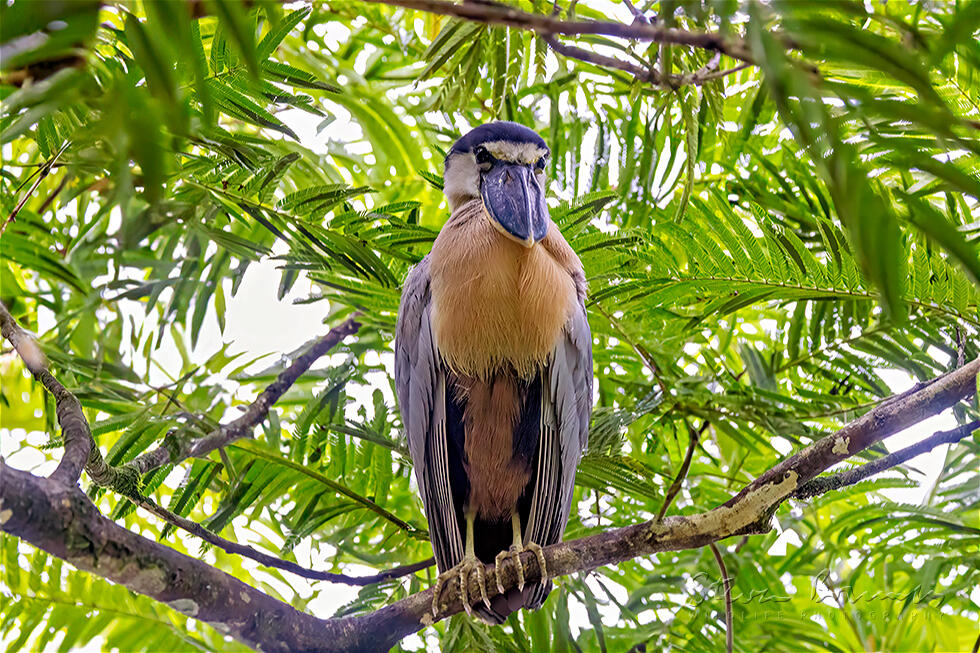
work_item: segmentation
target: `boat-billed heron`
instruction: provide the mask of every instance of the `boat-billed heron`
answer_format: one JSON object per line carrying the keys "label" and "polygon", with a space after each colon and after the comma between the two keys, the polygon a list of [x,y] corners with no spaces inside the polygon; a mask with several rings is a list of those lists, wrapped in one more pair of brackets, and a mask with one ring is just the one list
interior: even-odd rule
{"label": "boat-billed heron", "polygon": [[[541,547],[560,541],[570,513],[575,471],[586,443],[591,410],[593,374],[590,331],[584,306],[586,286],[582,264],[550,218],[545,198],[545,174],[549,149],[536,132],[512,122],[494,122],[473,129],[453,145],[445,160],[444,190],[452,213],[428,254],[409,274],[403,290],[396,332],[395,381],[402,418],[440,574],[434,590],[433,613],[438,613],[440,588],[457,577],[465,610],[491,623],[501,623],[513,610],[540,608],[551,588]],[[488,599],[483,570],[484,563],[506,564],[515,564],[519,586],[506,594],[498,581],[498,594]],[[526,585],[518,554],[526,548],[537,553],[543,579]],[[469,598],[466,587],[474,573],[482,596]]]}

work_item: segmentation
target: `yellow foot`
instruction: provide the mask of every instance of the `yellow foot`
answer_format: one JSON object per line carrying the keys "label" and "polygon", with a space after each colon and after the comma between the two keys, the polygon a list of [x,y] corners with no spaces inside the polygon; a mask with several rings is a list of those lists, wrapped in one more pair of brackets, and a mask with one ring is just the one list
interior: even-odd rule
{"label": "yellow foot", "polygon": [[474,556],[465,556],[456,566],[439,575],[436,580],[433,591],[432,610],[433,617],[437,617],[440,611],[439,600],[441,596],[443,586],[454,577],[458,578],[460,598],[464,609],[469,616],[474,616],[469,595],[468,588],[470,575],[475,573],[480,593],[480,597],[486,607],[490,609],[491,605],[487,594],[484,571],[484,564]]}
{"label": "yellow foot", "polygon": [[545,557],[541,546],[530,541],[526,546],[526,549],[532,551],[535,555],[539,564],[541,578],[540,580],[542,584],[547,582],[549,576]]}
{"label": "yellow foot", "polygon": [[523,590],[525,582],[524,577],[524,568],[519,556],[524,550],[524,548],[515,544],[510,547],[509,550],[502,551],[498,553],[495,559],[495,565],[497,572],[495,575],[498,592],[502,595],[506,593],[501,581],[501,575],[498,571],[502,569],[502,563],[508,559],[512,559],[516,570],[518,582],[517,585],[518,590]]}

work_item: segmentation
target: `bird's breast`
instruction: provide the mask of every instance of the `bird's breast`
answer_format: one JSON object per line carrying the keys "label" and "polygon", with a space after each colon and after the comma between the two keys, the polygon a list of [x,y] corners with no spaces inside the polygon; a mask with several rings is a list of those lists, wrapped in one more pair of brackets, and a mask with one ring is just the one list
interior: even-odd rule
{"label": "bird's breast", "polygon": [[431,316],[436,345],[443,359],[457,372],[485,379],[502,367],[511,367],[521,376],[528,376],[543,363],[556,346],[576,301],[576,287],[570,271],[561,259],[570,256],[578,262],[553,223],[545,240],[528,248],[505,237],[494,228],[483,212],[482,204],[463,206],[474,214],[452,219],[438,235],[430,255],[432,310]]}

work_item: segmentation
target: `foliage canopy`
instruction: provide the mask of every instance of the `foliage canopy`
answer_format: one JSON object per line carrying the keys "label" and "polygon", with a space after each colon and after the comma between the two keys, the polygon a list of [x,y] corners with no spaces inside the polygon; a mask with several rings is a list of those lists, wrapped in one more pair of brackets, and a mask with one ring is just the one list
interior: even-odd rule
{"label": "foliage canopy", "polygon": [[[978,355],[980,320],[980,2],[651,1],[640,7],[664,26],[745,42],[753,65],[700,48],[587,35],[559,39],[679,78],[703,70],[736,70],[699,83],[659,85],[625,71],[559,55],[535,32],[352,0],[283,6],[276,2],[16,2],[0,4],[0,139],[2,143],[0,296],[22,324],[38,331],[54,372],[81,400],[109,464],[121,464],[171,438],[195,438],[231,417],[284,367],[248,365],[269,351],[198,347],[207,320],[226,330],[226,311],[249,268],[273,260],[281,297],[303,294],[331,324],[360,309],[365,325],[325,366],[304,376],[277,405],[256,437],[208,458],[148,473],[142,489],[160,503],[231,538],[340,571],[353,564],[381,570],[431,555],[387,375],[401,279],[426,252],[447,212],[440,190],[442,155],[461,132],[493,118],[536,127],[550,144],[551,212],[588,271],[598,393],[589,449],[577,474],[578,498],[565,539],[655,516],[686,455],[690,432],[702,432],[685,481],[670,510],[681,515],[714,507],[786,455],[845,424],[888,395],[895,371],[923,381]],[[722,549],[733,581],[736,644],[746,650],[964,650],[973,645],[978,614],[978,443],[975,435],[949,447],[937,477],[925,488],[911,463],[886,476],[777,511],[778,532],[727,542]],[[562,580],[543,609],[491,630],[459,616],[422,634],[445,650],[624,651],[636,646],[720,651],[724,637],[724,606],[716,562],[706,549],[658,555]],[[240,649],[208,626],[1,535],[0,638],[11,649],[79,646],[94,639],[121,650]],[[337,591],[207,549],[140,512],[114,492],[89,488],[107,514],[139,532],[191,552],[301,609]],[[53,404],[6,349],[0,361],[4,455],[60,455]],[[431,584],[432,570],[353,593],[338,615],[371,611]],[[557,2],[561,20],[632,20],[624,5]],[[977,419],[977,407],[959,406],[957,420]],[[515,3],[528,12],[548,13],[550,4]]]}

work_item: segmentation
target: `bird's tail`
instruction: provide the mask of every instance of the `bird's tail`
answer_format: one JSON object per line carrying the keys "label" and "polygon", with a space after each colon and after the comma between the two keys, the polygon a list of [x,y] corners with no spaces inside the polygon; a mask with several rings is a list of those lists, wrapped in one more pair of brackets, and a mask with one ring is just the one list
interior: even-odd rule
{"label": "bird's tail", "polygon": [[490,598],[491,607],[489,610],[480,600],[473,606],[474,614],[486,623],[493,625],[498,625],[504,623],[510,614],[523,608],[533,610],[540,609],[554,585],[548,581],[544,583],[538,582],[530,582],[521,590],[513,587],[504,594],[499,594]]}
{"label": "bird's tail", "polygon": [[[474,613],[485,622],[495,626],[504,622],[510,614],[521,609],[535,610],[541,607],[553,587],[552,582],[528,582],[521,591],[514,587],[505,593],[496,595],[490,599],[491,606],[489,610],[479,597],[473,604]],[[474,521],[474,543],[476,556],[486,564],[494,564],[497,553],[507,550],[512,542],[513,537],[509,521],[488,521],[478,518]]]}

